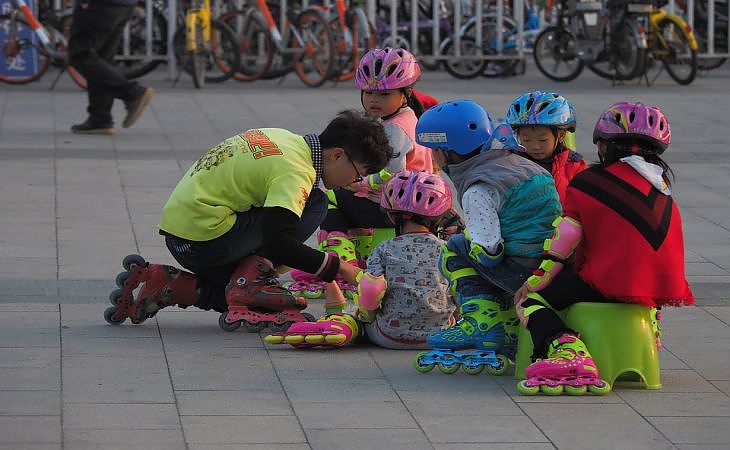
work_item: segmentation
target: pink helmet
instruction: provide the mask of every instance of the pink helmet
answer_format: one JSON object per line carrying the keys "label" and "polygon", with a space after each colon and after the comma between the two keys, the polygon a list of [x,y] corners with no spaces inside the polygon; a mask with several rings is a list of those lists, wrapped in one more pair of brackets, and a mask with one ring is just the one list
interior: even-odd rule
{"label": "pink helmet", "polygon": [[594,144],[600,139],[609,140],[620,138],[638,138],[643,139],[652,144],[653,150],[657,154],[662,154],[670,143],[671,133],[667,119],[663,112],[657,106],[647,106],[640,103],[620,102],[614,104],[601,114],[594,128],[593,139]]}
{"label": "pink helmet", "polygon": [[387,47],[383,49],[374,48],[368,51],[360,60],[356,73],[356,84],[360,90],[377,91],[405,88],[413,85],[420,78],[421,70],[414,56],[405,49]]}
{"label": "pink helmet", "polygon": [[395,174],[391,180],[384,187],[381,198],[381,208],[387,211],[410,213],[421,217],[434,219],[438,218],[450,210],[452,202],[451,191],[440,176],[427,172],[418,172],[405,170]]}

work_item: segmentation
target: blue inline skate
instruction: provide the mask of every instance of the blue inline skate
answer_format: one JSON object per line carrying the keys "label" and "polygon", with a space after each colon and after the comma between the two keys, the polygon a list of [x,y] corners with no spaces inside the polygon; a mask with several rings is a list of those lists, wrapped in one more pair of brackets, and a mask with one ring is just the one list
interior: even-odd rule
{"label": "blue inline skate", "polygon": [[460,307],[460,318],[454,326],[431,335],[427,339],[428,344],[432,346],[432,350],[418,353],[414,359],[414,367],[420,372],[425,373],[431,371],[436,365],[442,373],[451,374],[463,368],[464,372],[471,375],[479,374],[486,368],[488,373],[492,375],[504,375],[508,370],[510,365],[508,357],[501,353],[505,342],[505,331],[499,304],[495,301],[479,298],[465,300]]}

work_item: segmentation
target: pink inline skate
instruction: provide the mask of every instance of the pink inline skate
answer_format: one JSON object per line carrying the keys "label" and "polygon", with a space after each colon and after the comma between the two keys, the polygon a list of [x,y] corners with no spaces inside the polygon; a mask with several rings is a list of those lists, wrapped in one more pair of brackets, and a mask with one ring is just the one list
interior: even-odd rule
{"label": "pink inline skate", "polygon": [[357,321],[350,315],[343,313],[334,313],[323,317],[315,322],[301,322],[293,324],[287,331],[275,333],[264,338],[265,342],[272,344],[289,344],[297,348],[304,348],[321,346],[326,347],[337,347],[347,345],[359,332],[359,327]]}
{"label": "pink inline skate", "polygon": [[219,316],[219,326],[226,331],[234,331],[242,325],[247,331],[257,332],[268,326],[273,331],[283,331],[289,328],[293,323],[313,321],[314,316],[300,311],[307,307],[307,301],[301,297],[295,297],[286,289],[279,285],[272,263],[263,257],[252,255],[241,261],[235,271],[226,289],[226,301],[229,309]]}
{"label": "pink inline skate", "polygon": [[518,393],[525,395],[535,395],[540,391],[547,395],[559,395],[564,392],[570,395],[583,395],[588,391],[597,395],[604,395],[611,391],[611,385],[599,377],[598,370],[584,343],[575,335],[566,333],[551,342],[549,346],[547,359],[539,360],[526,368],[525,373],[527,379],[520,381],[517,385]]}
{"label": "pink inline skate", "polygon": [[[333,254],[339,257],[342,263],[347,263],[357,266],[357,261],[354,244],[351,242],[346,234],[338,231],[328,232],[324,230],[320,230],[318,234],[319,250]],[[311,299],[324,297],[327,282],[321,280],[312,274],[300,270],[294,269],[289,273],[295,281],[287,287],[294,295]],[[356,288],[352,285],[348,283],[338,275],[335,280],[342,291],[348,298],[353,298]]]}
{"label": "pink inline skate", "polygon": [[[116,325],[123,323],[127,318],[131,318],[132,324],[140,324],[149,318],[153,317],[159,310],[168,306],[177,305],[183,308],[193,305],[197,302],[199,295],[197,288],[197,279],[194,274],[180,270],[171,266],[156,264],[149,264],[140,255],[128,255],[122,262],[125,271],[118,274],[115,281],[119,288],[111,292],[109,298],[113,306],[106,309],[104,313],[104,318],[108,323]],[[138,293],[135,300],[134,292],[141,283],[145,283]]]}

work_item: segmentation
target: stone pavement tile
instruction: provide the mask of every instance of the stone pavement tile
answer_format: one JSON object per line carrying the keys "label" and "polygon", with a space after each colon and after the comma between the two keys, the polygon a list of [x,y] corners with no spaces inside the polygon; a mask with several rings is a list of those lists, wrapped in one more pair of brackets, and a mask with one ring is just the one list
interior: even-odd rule
{"label": "stone pavement tile", "polygon": [[200,444],[267,444],[306,443],[306,438],[295,416],[184,416],[180,417],[185,435],[186,443],[191,445]]}
{"label": "stone pavement tile", "polygon": [[119,346],[106,339],[109,354],[105,356],[63,356],[63,399],[65,404],[76,403],[171,403],[175,401],[169,375],[163,354],[156,356],[141,356],[127,355],[119,356]]}
{"label": "stone pavement tile", "polygon": [[60,347],[51,347],[47,348],[35,347],[0,347],[0,369],[29,369],[50,370],[60,365]]}
{"label": "stone pavement tile", "polygon": [[48,416],[49,414],[60,415],[61,400],[60,391],[56,390],[42,390],[32,391],[26,390],[20,391],[6,390],[0,386],[0,416]]}
{"label": "stone pavement tile", "polygon": [[[434,444],[461,443],[525,443],[529,442],[542,443],[549,442],[541,430],[526,416],[513,416],[483,415],[481,411],[464,411],[464,413],[444,416],[437,414],[414,414],[417,421],[428,437],[429,441]],[[488,408],[488,404],[483,407]]]}
{"label": "stone pavement tile", "polygon": [[59,321],[59,315],[58,311],[31,311],[7,311],[0,315],[0,346],[21,348],[44,347],[57,348],[60,346],[58,325]]}
{"label": "stone pavement tile", "polygon": [[132,431],[151,430],[177,430],[180,426],[176,405],[171,403],[64,403],[63,410],[64,430],[92,430],[111,429]]}
{"label": "stone pavement tile", "polygon": [[338,404],[328,403],[292,403],[294,410],[303,428],[308,429],[312,428],[323,429],[356,428],[416,428],[417,426],[412,416],[400,401],[390,401],[372,402],[368,401],[356,402],[351,402],[344,397]]}
{"label": "stone pavement tile", "polygon": [[585,404],[567,403],[563,404],[523,403],[522,407],[532,421],[558,449],[579,449],[588,447],[596,449],[665,449],[673,448],[672,443],[659,431],[629,406],[624,404]]}
{"label": "stone pavement tile", "polygon": [[[51,312],[55,314],[51,320],[58,320],[59,305],[54,303],[33,304],[24,303],[0,302],[0,312],[5,313]],[[25,282],[21,282],[17,285],[14,283],[8,283],[4,280],[2,286],[3,291],[8,290],[8,285],[10,290],[9,295],[21,295],[22,291],[29,285]],[[50,289],[46,286],[40,286],[37,295],[45,297],[51,296],[55,289]],[[7,315],[7,324],[3,321],[3,317],[0,315],[0,328],[15,322],[16,317]],[[13,292],[13,286],[18,286],[19,292]],[[40,285],[41,283],[36,283]],[[32,282],[30,283],[37,284]]]}
{"label": "stone pavement tile", "polygon": [[[159,352],[162,348],[159,339],[159,330],[154,320],[149,320],[140,325],[132,325],[129,320],[119,325],[110,325],[103,318],[103,311],[112,305],[105,294],[103,300],[88,304],[61,304],[62,330],[65,340],[81,340],[82,345],[88,339],[99,339],[98,344],[103,347],[106,342],[109,354],[114,354],[120,348],[124,348],[129,355],[134,355],[141,351],[152,351]],[[120,339],[118,341],[105,341],[106,338]]]}
{"label": "stone pavement tile", "polygon": [[646,417],[646,419],[673,443],[678,445],[687,444],[721,444],[726,446],[730,441],[730,417]]}
{"label": "stone pavement tile", "polygon": [[12,256],[0,256],[0,279],[5,280],[22,280],[30,278],[37,279],[55,279],[57,276],[57,256],[40,258],[36,257],[28,258],[20,258]]}
{"label": "stone pavement tile", "polygon": [[677,449],[682,450],[727,450],[727,443],[723,443],[721,444],[680,444],[676,446]]}
{"label": "stone pavement tile", "polygon": [[311,349],[303,351],[291,347],[287,345],[266,345],[271,360],[281,380],[296,379],[344,379],[356,374],[358,378],[382,378],[383,375],[364,347],[348,347],[336,349]]}
{"label": "stone pavement tile", "polygon": [[459,443],[453,444],[434,444],[434,450],[552,450],[556,448],[550,443],[488,443],[471,444],[463,444]]}
{"label": "stone pavement tile", "polygon": [[37,444],[58,444],[62,442],[61,415],[48,414],[44,416],[0,416],[0,444],[4,444],[9,446],[16,445],[16,448],[33,448]]}
{"label": "stone pavement tile", "polygon": [[[58,443],[52,444],[32,444],[32,450],[63,450],[63,444],[59,441]],[[6,444],[0,443],[0,450],[18,450],[25,447],[18,444]]]}
{"label": "stone pavement tile", "polygon": [[362,401],[379,402],[388,402],[399,401],[398,397],[387,381],[378,379],[359,379],[355,373],[346,379],[283,379],[282,384],[287,394],[288,399],[293,403],[340,403],[345,399],[349,402],[357,403]]}
{"label": "stone pavement tile", "polygon": [[707,312],[720,320],[725,324],[730,326],[730,307],[726,306],[721,307],[708,307],[704,308]]}
{"label": "stone pavement tile", "polygon": [[708,276],[728,276],[727,270],[713,262],[687,262],[685,265],[687,279],[692,283],[692,277],[697,275]]}
{"label": "stone pavement tile", "polygon": [[178,450],[186,448],[182,432],[178,425],[178,429],[130,429],[126,427],[112,427],[100,429],[71,429],[64,424],[64,433],[63,440],[65,449],[84,450]]}
{"label": "stone pavement tile", "polygon": [[681,417],[718,417],[723,416],[730,417],[730,398],[720,392],[695,392],[677,393],[658,391],[641,391],[637,390],[629,391],[625,390],[618,393],[624,400],[642,416],[658,417],[662,416]]}
{"label": "stone pavement tile", "polygon": [[723,392],[729,397],[730,397],[730,380],[718,380],[710,382],[716,387]]}
{"label": "stone pavement tile", "polygon": [[400,429],[389,428],[363,429],[344,427],[339,429],[313,429],[305,428],[308,440],[313,450],[389,450],[393,449],[404,450],[420,450],[433,448],[421,430],[408,428]]}
{"label": "stone pavement tile", "polygon": [[[662,365],[660,375],[663,388],[659,391],[654,391],[644,390],[648,393],[655,392],[663,394],[666,393],[713,393],[717,394],[718,388],[711,382],[704,379],[695,370],[684,370],[666,369]],[[662,350],[661,355],[662,359],[668,353]],[[621,394],[625,391],[622,389],[617,393]],[[639,390],[643,390],[641,387]]]}
{"label": "stone pavement tile", "polygon": [[666,370],[680,370],[684,369],[689,370],[690,368],[688,365],[678,358],[665,346],[658,352],[659,354],[660,368],[662,372]]}
{"label": "stone pavement tile", "polygon": [[292,444],[278,443],[252,444],[241,443],[235,444],[212,444],[202,443],[200,444],[188,444],[186,448],[190,450],[311,450],[312,448],[308,443],[296,443]]}
{"label": "stone pavement tile", "polygon": [[268,384],[277,379],[275,372],[268,359],[266,352],[260,349],[250,348],[243,349],[237,348],[208,348],[201,349],[166,351],[168,363],[173,382],[174,389],[179,390],[244,390],[252,388],[251,382],[264,382]]}
{"label": "stone pavement tile", "polygon": [[400,390],[398,394],[408,409],[417,415],[461,415],[468,411],[476,411],[479,416],[525,416],[517,404],[499,386],[491,385],[478,390],[458,390],[452,389],[421,391],[414,391]]}
{"label": "stone pavement tile", "polygon": [[261,385],[249,386],[245,389],[236,391],[230,390],[200,390],[192,391],[176,390],[175,395],[181,416],[243,416],[250,415],[273,416],[289,416],[294,414],[286,394],[282,389],[272,383],[266,389]]}

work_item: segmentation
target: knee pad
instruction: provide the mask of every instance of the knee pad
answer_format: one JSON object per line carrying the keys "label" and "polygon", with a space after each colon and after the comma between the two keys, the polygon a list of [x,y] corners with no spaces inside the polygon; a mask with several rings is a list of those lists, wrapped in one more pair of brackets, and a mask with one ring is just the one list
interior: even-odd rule
{"label": "knee pad", "polygon": [[449,284],[449,292],[451,296],[456,297],[458,289],[458,281],[463,278],[471,276],[478,276],[478,274],[473,267],[465,265],[461,256],[449,248],[448,245],[442,245],[440,249],[438,265],[440,273],[446,278]]}

